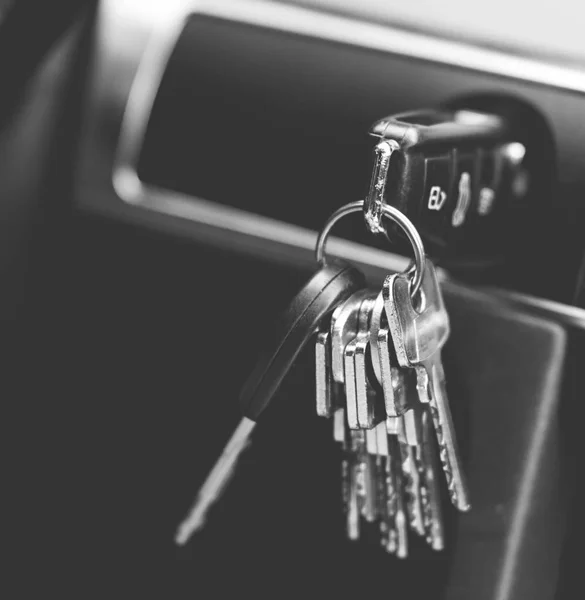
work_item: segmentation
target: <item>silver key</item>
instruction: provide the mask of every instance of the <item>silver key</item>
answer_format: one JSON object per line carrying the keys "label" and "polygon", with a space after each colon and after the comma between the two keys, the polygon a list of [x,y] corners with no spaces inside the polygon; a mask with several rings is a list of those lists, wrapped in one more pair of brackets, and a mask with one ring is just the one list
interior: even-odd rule
{"label": "silver key", "polygon": [[394,514],[394,522],[396,533],[396,548],[395,553],[400,558],[406,558],[408,555],[408,521],[406,511],[405,501],[403,493],[404,487],[404,479],[401,467],[400,451],[397,436],[388,436],[389,455],[386,464],[386,481],[388,493],[388,512]]}
{"label": "silver key", "polygon": [[387,462],[390,458],[389,456],[388,439],[384,423],[380,423],[374,430],[376,433],[376,457],[377,505],[378,513],[377,518],[379,522],[380,540],[381,546],[388,552],[394,554],[397,550],[397,535],[395,523],[395,511],[391,510],[391,506],[389,502],[390,494],[394,491],[389,486],[387,480]]}
{"label": "silver key", "polygon": [[360,529],[359,523],[360,509],[363,505],[363,466],[357,457],[357,449],[359,445],[353,438],[346,428],[346,413],[349,421],[350,414],[357,419],[357,408],[355,402],[355,381],[351,373],[349,388],[349,408],[347,399],[348,393],[346,383],[344,359],[344,352],[348,342],[354,338],[357,330],[359,310],[363,298],[366,293],[365,289],[357,292],[335,309],[331,317],[330,330],[330,339],[331,357],[330,361],[331,375],[331,404],[333,408],[334,432],[334,440],[341,443],[344,450],[341,467],[342,483],[342,491],[347,520],[347,535],[350,540],[359,539]]}
{"label": "silver key", "polygon": [[389,275],[384,282],[383,290],[385,307],[397,357],[401,366],[416,369],[418,395],[422,402],[429,405],[439,448],[441,463],[445,474],[452,503],[461,511],[467,511],[470,507],[468,490],[456,441],[455,431],[447,398],[444,373],[441,358],[441,350],[448,338],[450,331],[449,319],[444,304],[436,273],[431,261],[427,259],[421,287],[421,306],[419,312],[414,308],[410,292],[410,280],[408,274]]}
{"label": "silver key", "polygon": [[379,447],[377,431],[377,427],[373,428],[365,431],[367,451],[370,459],[373,473],[373,504],[375,512],[374,520],[379,521],[379,519],[385,515],[385,501],[382,495],[384,478],[383,474],[381,453],[384,449]]}
{"label": "silver key", "polygon": [[343,410],[337,410],[334,414],[334,439],[341,443],[342,451],[341,469],[342,491],[342,501],[346,519],[346,531],[348,539],[353,540],[359,539],[360,531],[357,485],[356,474],[356,461],[354,456],[350,449],[350,439],[348,434]]}
{"label": "silver key", "polygon": [[[394,394],[394,387],[391,352],[392,343],[385,313],[383,292],[380,292],[375,301],[372,311],[370,323],[370,345],[372,366],[377,379],[383,390],[386,415],[389,420],[395,419],[405,413],[410,408],[409,397],[405,394]],[[390,422],[388,427],[391,429],[395,426]]]}
{"label": "silver key", "polygon": [[[421,489],[421,479],[418,452],[418,438],[407,437],[407,427],[410,427],[413,417],[410,409],[402,415],[397,417],[386,417],[386,427],[394,452],[396,467],[401,479],[401,489],[405,491],[406,499],[403,503],[405,507],[405,520],[413,531],[422,536],[425,532],[424,527],[424,518]],[[413,404],[410,398],[412,394],[407,383],[408,372],[396,366],[388,366],[390,373],[389,377],[394,401],[397,406],[409,406]]]}
{"label": "silver key", "polygon": [[397,458],[398,450],[392,439],[388,435],[385,422],[381,422],[374,428],[376,441],[376,465],[378,481],[378,494],[377,498],[378,506],[378,517],[380,522],[381,544],[389,553],[393,553],[404,559],[408,554],[407,522],[402,494],[402,480],[400,472],[400,462]]}
{"label": "silver key", "polygon": [[[358,501],[361,515],[369,522],[373,522],[376,518],[376,476],[375,461],[368,451],[368,438],[372,434],[361,427],[358,411],[358,378],[356,366],[359,366],[359,360],[356,364],[356,355],[359,345],[364,343],[364,335],[367,342],[367,327],[365,334],[360,334],[360,324],[363,331],[362,306],[371,292],[363,290],[357,314],[357,327],[354,338],[347,343],[344,350],[344,377],[348,425],[351,430],[352,446],[356,456],[357,464],[356,476],[358,477]],[[365,363],[363,374],[365,378]]]}
{"label": "silver key", "polygon": [[352,449],[355,457],[356,467],[357,494],[359,511],[366,521],[371,523],[375,521],[377,512],[376,507],[376,493],[375,462],[374,458],[368,453],[367,446],[366,431],[362,430],[351,430],[350,435],[352,442]]}
{"label": "silver key", "polygon": [[438,471],[437,458],[437,454],[434,448],[431,418],[427,410],[423,410],[421,422],[422,436],[422,461],[424,468],[423,476],[424,484],[423,490],[427,493],[427,498],[423,500],[423,506],[426,536],[427,541],[432,548],[438,551],[444,549],[444,533],[440,494],[437,476]]}
{"label": "silver key", "polygon": [[358,324],[359,310],[363,299],[369,294],[369,290],[360,290],[352,295],[349,299],[336,308],[332,314],[331,321],[331,365],[333,380],[340,383],[344,383],[344,363],[343,352],[346,346],[356,335]]}
{"label": "silver key", "polygon": [[[341,465],[342,505],[346,520],[346,534],[349,540],[359,540],[360,533],[359,514],[356,483],[355,460],[350,449],[350,440],[347,428],[345,414],[345,408],[342,402],[344,394],[340,390],[342,384],[333,381],[333,374],[331,368],[331,333],[322,329],[318,333],[316,344],[316,367],[322,371],[317,374],[317,412],[322,416],[333,414],[333,440],[341,445],[342,452]],[[327,327],[332,327],[329,322]],[[328,409],[324,410],[327,405]]]}
{"label": "silver key", "polygon": [[346,406],[347,418],[348,425],[351,430],[356,430],[360,429],[357,408],[357,395],[355,375],[355,357],[356,341],[354,337],[345,347],[344,352],[344,370]]}
{"label": "silver key", "polygon": [[[346,404],[347,391],[345,385],[344,351],[347,344],[354,337],[357,330],[357,325],[359,309],[364,292],[360,291],[336,308],[332,315],[330,329],[332,392],[332,402],[335,408],[334,415],[334,439],[344,444],[347,450],[343,455],[341,468],[342,480],[342,491],[346,508],[347,526],[347,535],[350,540],[355,540],[359,538],[360,531],[359,522],[360,515],[358,486],[360,475],[360,466],[354,454],[354,448],[355,444],[351,435],[346,430],[346,414],[356,415],[355,400],[350,401],[349,411],[347,411]],[[355,387],[352,378],[351,387]]]}
{"label": "silver key", "polygon": [[328,319],[321,323],[316,335],[315,350],[316,397],[316,407],[317,415],[323,417],[327,418],[331,417],[333,410],[333,404],[332,400],[333,390],[333,385],[331,367],[331,345],[330,322]]}
{"label": "silver key", "polygon": [[[343,406],[338,406],[342,395],[337,388],[342,384],[332,382],[331,361],[331,351],[330,337],[323,336],[319,339],[319,334],[324,333],[320,330],[316,344],[317,368],[327,369],[326,373],[321,373],[322,382],[326,376],[328,380],[329,392],[329,403],[328,416],[333,412],[333,435],[334,441],[340,444],[342,452],[341,465],[342,504],[346,519],[346,533],[349,540],[358,540],[360,534],[358,505],[355,472],[355,461],[350,449],[350,441],[346,425],[345,410]],[[325,352],[329,352],[329,358],[318,357],[319,345],[323,347]],[[318,391],[317,409],[320,416],[325,416],[319,408],[324,408],[325,403],[319,401],[319,393]],[[319,387],[319,374],[317,383]],[[321,365],[318,364],[321,359]]]}
{"label": "silver key", "polygon": [[377,393],[369,381],[367,370],[367,362],[371,336],[370,325],[370,318],[377,296],[372,292],[370,296],[363,299],[359,312],[357,333],[350,346],[354,362],[354,373],[356,390],[357,416],[359,428],[370,429],[385,419],[384,403],[380,401]]}
{"label": "silver key", "polygon": [[348,423],[357,425],[357,406],[355,402],[355,385],[350,385],[350,394],[354,394],[351,401],[347,403],[347,389],[345,389],[345,398],[338,398],[339,390],[345,382],[345,351],[347,344],[354,339],[357,331],[359,311],[362,299],[367,295],[367,290],[361,290],[352,295],[349,299],[335,309],[331,318],[331,371],[334,384],[332,401],[338,410],[346,410]]}
{"label": "silver key", "polygon": [[[383,389],[386,412],[386,427],[391,446],[394,450],[390,457],[388,479],[389,497],[393,498],[396,492],[400,507],[396,521],[398,537],[398,555],[406,556],[408,552],[407,539],[407,530],[408,524],[418,535],[424,535],[424,520],[419,471],[416,450],[409,445],[405,435],[405,427],[403,417],[412,406],[412,395],[408,393],[404,372],[396,364],[392,365],[390,335],[385,312],[383,295],[380,291],[373,308],[370,325],[371,347],[371,357],[374,372]],[[403,498],[403,489],[407,497]],[[394,483],[399,479],[400,483]]]}
{"label": "silver key", "polygon": [[370,507],[365,503],[369,478],[368,469],[363,459],[364,451],[362,447],[365,442],[356,437],[353,432],[346,432],[346,414],[348,423],[357,421],[357,408],[355,396],[355,380],[352,361],[349,374],[345,366],[345,351],[348,343],[354,339],[357,329],[360,306],[366,290],[360,290],[335,309],[331,318],[331,368],[334,390],[332,400],[335,407],[333,436],[335,440],[347,439],[348,452],[344,453],[341,466],[342,482],[342,490],[349,491],[346,503],[347,523],[347,535],[350,540],[358,540],[360,533],[359,517]]}
{"label": "silver key", "polygon": [[385,313],[383,293],[379,292],[372,309],[370,324],[370,345],[373,370],[383,390],[386,416],[386,428],[390,450],[387,466],[387,478],[389,511],[396,513],[395,517],[397,556],[405,558],[408,554],[408,542],[407,529],[409,524],[418,534],[423,535],[424,527],[420,486],[420,475],[417,469],[416,455],[405,439],[403,416],[412,406],[411,396],[407,392],[402,371],[396,365],[396,358],[392,359],[392,344],[387,319]]}
{"label": "silver key", "polygon": [[401,460],[402,471],[404,476],[404,487],[407,499],[406,503],[409,525],[414,532],[421,536],[425,535],[424,509],[423,498],[424,493],[422,487],[420,449],[418,437],[413,437],[413,426],[414,412],[410,410],[402,416],[397,436]]}
{"label": "silver key", "polygon": [[440,494],[437,479],[437,474],[436,456],[428,436],[431,432],[427,429],[432,426],[428,419],[428,413],[420,403],[404,415],[405,431],[405,437],[415,457],[415,462],[419,477],[420,503],[423,521],[423,527],[422,532],[433,549],[440,550],[444,548],[444,540],[442,514],[440,503]]}

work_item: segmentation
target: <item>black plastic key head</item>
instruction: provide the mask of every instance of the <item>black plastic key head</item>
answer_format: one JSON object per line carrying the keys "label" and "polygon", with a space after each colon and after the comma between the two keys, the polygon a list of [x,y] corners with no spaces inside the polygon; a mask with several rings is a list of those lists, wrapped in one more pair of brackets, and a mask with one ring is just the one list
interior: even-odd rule
{"label": "black plastic key head", "polygon": [[[524,165],[527,148],[506,116],[487,111],[460,107],[413,111],[384,118],[373,124],[369,132],[376,140],[372,178],[366,202],[372,221],[376,216],[376,208],[383,202],[396,207],[410,219],[419,231],[432,258],[453,272],[494,268],[512,260],[517,253],[517,229],[511,226],[511,218],[518,213],[532,214],[530,174]],[[394,242],[404,238],[397,227],[388,224],[388,230]],[[377,232],[374,222],[370,229]]]}
{"label": "black plastic key head", "polygon": [[258,418],[269,403],[302,349],[312,337],[320,321],[357,290],[366,284],[362,273],[349,265],[337,263],[325,266],[316,273],[295,297],[279,319],[271,325],[270,333],[257,365],[243,387],[240,397],[243,417],[200,489],[194,503],[187,516],[177,529],[176,544],[185,544],[193,533],[203,528],[209,511],[221,496],[234,473],[240,456],[248,444]]}
{"label": "black plastic key head", "polygon": [[316,272],[295,297],[280,317],[272,326],[257,364],[241,391],[240,403],[244,416],[256,421],[272,398],[301,351],[313,336],[320,321],[357,290],[365,286],[365,278],[360,271],[345,263],[337,262],[326,265]]}

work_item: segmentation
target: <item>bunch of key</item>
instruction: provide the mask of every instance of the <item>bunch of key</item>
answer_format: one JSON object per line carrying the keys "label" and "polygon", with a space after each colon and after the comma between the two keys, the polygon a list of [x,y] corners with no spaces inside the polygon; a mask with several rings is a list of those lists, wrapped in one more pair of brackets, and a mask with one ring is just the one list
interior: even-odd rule
{"label": "bunch of key", "polygon": [[342,498],[347,517],[347,533],[350,540],[359,538],[361,520],[378,524],[382,543],[386,549],[400,557],[407,557],[409,528],[426,539],[435,550],[444,546],[437,462],[441,464],[452,503],[460,510],[469,510],[469,501],[446,393],[441,351],[449,335],[449,321],[434,266],[425,256],[422,241],[412,223],[397,209],[386,204],[377,206],[378,216],[392,219],[407,233],[415,252],[415,268],[387,277],[380,293],[367,289],[364,274],[345,262],[324,260],[325,241],[334,223],[344,215],[369,208],[362,200],[343,206],[330,217],[317,240],[316,254],[320,267],[271,327],[256,366],[242,388],[239,402],[244,416],[200,489],[189,513],[178,529],[175,539],[178,544],[185,544],[192,534],[203,527],[210,509],[220,497],[234,473],[240,455],[248,447],[252,432],[303,348],[316,338],[316,394],[318,415],[332,418],[335,439],[342,447]]}
{"label": "bunch of key", "polygon": [[381,545],[389,552],[403,558],[408,555],[408,530],[424,537],[433,550],[444,549],[444,532],[441,507],[438,464],[442,465],[451,500],[457,508],[464,511],[469,509],[468,494],[461,467],[450,410],[445,392],[445,378],[441,360],[441,350],[449,335],[449,321],[434,267],[427,258],[419,294],[411,294],[411,279],[408,273],[387,276],[381,291],[362,289],[355,292],[320,323],[315,346],[316,374],[316,409],[319,416],[333,419],[333,438],[341,447],[342,500],[347,522],[347,536],[354,541],[360,537],[361,520],[378,525]]}

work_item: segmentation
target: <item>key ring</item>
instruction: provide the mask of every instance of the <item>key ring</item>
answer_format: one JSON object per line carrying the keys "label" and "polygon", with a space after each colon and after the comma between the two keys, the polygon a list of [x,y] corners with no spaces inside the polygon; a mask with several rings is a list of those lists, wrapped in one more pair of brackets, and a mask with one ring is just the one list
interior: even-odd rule
{"label": "key ring", "polygon": [[[421,285],[425,268],[425,263],[426,259],[423,242],[417,230],[413,224],[401,211],[390,205],[386,204],[382,204],[380,208],[383,215],[387,218],[398,224],[407,236],[413,248],[415,261],[411,290],[411,296],[414,297],[419,290]],[[364,200],[359,200],[345,205],[340,208],[331,215],[325,224],[318,237],[315,249],[316,259],[320,265],[325,265],[325,244],[328,236],[332,228],[340,219],[349,214],[361,211],[364,206]]]}

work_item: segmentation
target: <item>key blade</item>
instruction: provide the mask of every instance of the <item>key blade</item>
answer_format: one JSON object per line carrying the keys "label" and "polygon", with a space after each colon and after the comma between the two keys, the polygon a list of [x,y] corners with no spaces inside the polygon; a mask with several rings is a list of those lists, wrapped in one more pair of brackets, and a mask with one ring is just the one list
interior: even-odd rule
{"label": "key blade", "polygon": [[468,489],[460,455],[458,449],[455,434],[455,430],[450,409],[447,398],[444,374],[440,362],[440,356],[435,356],[433,360],[425,362],[422,366],[416,368],[419,390],[425,389],[439,448],[439,456],[447,482],[450,497],[453,504],[461,511],[466,512],[471,508]]}
{"label": "key blade", "polygon": [[213,467],[199,491],[194,504],[185,519],[180,525],[176,533],[175,542],[179,545],[184,545],[195,532],[202,529],[205,524],[208,511],[217,502],[234,472],[237,461],[248,444],[256,422],[244,417],[240,422],[225,447],[220,457]]}
{"label": "key blade", "polygon": [[424,524],[420,480],[420,472],[418,466],[418,460],[416,454],[416,449],[404,442],[402,436],[399,442],[399,451],[401,466],[401,470],[403,481],[403,488],[405,495],[406,512],[408,515],[408,522],[412,530],[419,535],[424,535]]}
{"label": "key blade", "polygon": [[334,435],[334,441],[341,443],[343,449],[345,449],[347,445],[346,433],[345,412],[345,408],[337,408],[334,413],[334,423],[333,427]]}
{"label": "key blade", "polygon": [[444,529],[440,493],[437,476],[438,468],[436,457],[438,456],[434,446],[431,418],[428,411],[424,410],[421,415],[422,431],[422,452],[424,468],[424,478],[426,491],[428,495],[425,505],[425,527],[427,531],[427,540],[433,549],[438,551],[443,550],[445,545],[444,538]]}
{"label": "key blade", "polygon": [[403,493],[404,489],[404,484],[398,440],[396,436],[390,436],[389,441],[389,454],[386,461],[387,507],[387,513],[389,521],[389,526],[394,534],[394,546],[393,550],[398,558],[406,558],[408,554],[408,522],[405,512]]}
{"label": "key blade", "polygon": [[436,474],[436,454],[432,445],[432,437],[429,413],[419,403],[404,415],[404,426],[405,438],[410,446],[416,448],[416,467],[419,473],[421,506],[422,506],[423,526],[425,532],[426,540],[434,550],[442,550],[444,546],[444,541],[439,489]]}

